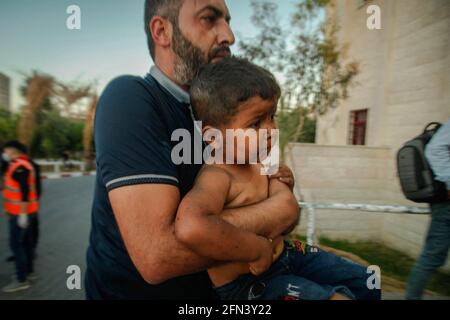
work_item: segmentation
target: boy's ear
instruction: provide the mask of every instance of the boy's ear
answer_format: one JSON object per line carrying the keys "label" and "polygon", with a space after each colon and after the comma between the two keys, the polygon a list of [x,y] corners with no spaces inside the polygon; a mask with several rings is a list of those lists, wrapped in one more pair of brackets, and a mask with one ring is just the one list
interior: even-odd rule
{"label": "boy's ear", "polygon": [[207,126],[203,126],[202,129],[202,135],[204,135],[208,130],[213,129],[214,129],[212,126],[208,125]]}
{"label": "boy's ear", "polygon": [[212,126],[209,125],[202,128],[202,133],[203,139],[207,144],[211,144],[217,148],[218,147],[223,143],[223,140],[222,131]]}
{"label": "boy's ear", "polygon": [[205,142],[209,144],[214,142],[214,139],[211,139],[206,133],[210,130],[215,129],[215,128],[209,125],[202,127],[202,136],[205,141]]}

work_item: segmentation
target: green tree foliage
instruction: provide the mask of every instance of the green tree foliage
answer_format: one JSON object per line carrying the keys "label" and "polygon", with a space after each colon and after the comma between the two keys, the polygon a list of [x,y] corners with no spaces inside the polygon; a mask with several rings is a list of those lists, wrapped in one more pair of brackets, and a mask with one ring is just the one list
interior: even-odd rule
{"label": "green tree foliage", "polygon": [[63,152],[68,151],[72,153],[83,151],[82,138],[84,122],[62,117],[58,111],[50,107],[50,109],[46,106],[38,115],[36,132],[31,147],[31,152],[34,157],[45,158],[60,158]]}
{"label": "green tree foliage", "polygon": [[10,140],[12,140],[16,139],[17,126],[18,122],[18,116],[10,113],[10,112],[0,108],[0,145],[1,145]]}
{"label": "green tree foliage", "polygon": [[[84,121],[62,117],[48,97],[37,115],[37,123],[36,132],[30,150],[31,155],[36,158],[60,158],[63,152],[67,151],[72,154],[82,152],[83,148],[82,142],[84,125]],[[19,121],[19,114],[15,114],[0,108],[0,146],[8,141],[17,139],[17,129]]]}
{"label": "green tree foliage", "polygon": [[296,0],[296,9],[293,13],[287,27],[283,27],[277,13],[278,6],[275,2],[265,1],[252,1],[253,12],[252,21],[258,31],[257,35],[252,38],[244,38],[238,43],[241,54],[248,59],[270,70],[277,76],[282,88],[282,95],[277,116],[281,133],[280,140],[282,151],[289,142],[314,142],[315,129],[313,127],[317,116],[338,105],[339,100],[347,98],[347,88],[354,82],[354,78],[358,72],[358,63],[351,61],[345,64],[340,60],[341,53],[345,48],[338,47],[335,37],[337,27],[332,19],[325,19],[325,7],[330,4],[329,0]]}
{"label": "green tree foliage", "polygon": [[278,125],[281,129],[280,146],[286,146],[290,142],[315,143],[316,125],[316,121],[313,117],[308,115],[303,118],[304,120],[303,129],[299,136],[295,136],[299,126],[300,112],[307,113],[307,110],[302,109],[298,108],[299,109],[287,110],[283,110],[278,112],[277,119]]}
{"label": "green tree foliage", "polygon": [[[52,95],[45,98],[41,105],[37,109],[35,116],[35,126],[32,141],[30,147],[30,152],[33,158],[61,158],[63,152],[69,152],[70,154],[81,153],[83,150],[83,139],[84,121],[62,116],[61,110],[68,111],[69,106],[61,99],[56,99],[53,90]],[[34,72],[33,74],[26,76],[24,83],[19,90],[25,99],[27,94],[27,90],[30,85],[32,77],[39,73]],[[15,126],[11,128],[11,137],[16,137],[19,116],[20,114],[13,116],[15,122]]]}

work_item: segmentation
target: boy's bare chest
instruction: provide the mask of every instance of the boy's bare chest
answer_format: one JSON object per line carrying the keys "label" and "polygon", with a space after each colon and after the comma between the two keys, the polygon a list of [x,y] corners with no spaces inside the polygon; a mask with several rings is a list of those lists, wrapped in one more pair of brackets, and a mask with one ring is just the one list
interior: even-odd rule
{"label": "boy's bare chest", "polygon": [[263,176],[258,172],[254,172],[256,173],[241,176],[237,175],[233,176],[229,194],[225,208],[229,209],[234,208],[251,205],[262,201],[268,198],[269,181],[267,176]]}

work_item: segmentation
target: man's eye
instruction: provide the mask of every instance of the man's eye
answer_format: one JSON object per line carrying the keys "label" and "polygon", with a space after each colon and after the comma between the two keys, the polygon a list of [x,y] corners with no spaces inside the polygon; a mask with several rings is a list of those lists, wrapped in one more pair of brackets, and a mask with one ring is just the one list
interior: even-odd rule
{"label": "man's eye", "polygon": [[214,16],[205,16],[207,17],[203,17],[202,19],[209,23],[214,23],[216,19],[216,17]]}

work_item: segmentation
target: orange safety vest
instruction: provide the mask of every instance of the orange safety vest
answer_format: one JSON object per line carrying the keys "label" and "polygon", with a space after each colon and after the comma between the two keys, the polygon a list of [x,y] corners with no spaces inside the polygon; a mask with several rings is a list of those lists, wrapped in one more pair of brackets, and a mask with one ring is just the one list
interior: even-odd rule
{"label": "orange safety vest", "polygon": [[26,213],[33,214],[38,212],[39,208],[38,196],[36,190],[36,181],[34,168],[30,162],[22,157],[14,160],[10,163],[4,178],[3,199],[4,204],[3,205],[5,212],[11,215],[18,215],[25,212],[22,211],[22,194],[19,183],[13,179],[13,174],[21,165],[30,171],[28,179],[29,191],[28,196],[28,200],[26,209]]}

